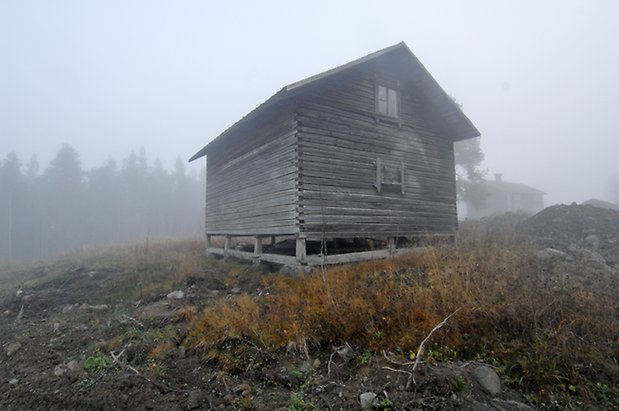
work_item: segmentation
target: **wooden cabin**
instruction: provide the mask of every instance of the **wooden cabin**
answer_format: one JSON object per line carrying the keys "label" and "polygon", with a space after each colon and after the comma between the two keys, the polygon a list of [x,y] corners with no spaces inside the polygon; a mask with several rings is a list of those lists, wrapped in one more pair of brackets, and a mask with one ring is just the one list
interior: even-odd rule
{"label": "wooden cabin", "polygon": [[[309,264],[336,263],[388,256],[401,251],[396,248],[397,239],[431,236],[453,236],[457,228],[456,196],[453,142],[478,136],[479,132],[454,101],[439,85],[404,43],[399,43],[336,68],[286,86],[197,152],[189,161],[207,156],[206,221],[207,252],[288,264]],[[335,240],[346,243],[368,238],[384,241],[384,249],[332,255],[321,248],[318,254],[307,253],[309,243]],[[274,252],[263,252],[263,243],[277,242],[279,238],[293,238],[296,245],[291,257]],[[232,249],[230,241],[233,236],[254,237],[253,252]],[[212,238],[223,235],[224,247],[213,247]]]}

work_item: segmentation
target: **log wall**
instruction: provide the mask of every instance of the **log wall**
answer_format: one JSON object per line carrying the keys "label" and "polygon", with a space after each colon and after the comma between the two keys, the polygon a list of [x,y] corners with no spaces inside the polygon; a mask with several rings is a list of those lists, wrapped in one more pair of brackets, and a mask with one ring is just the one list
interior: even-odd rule
{"label": "log wall", "polygon": [[[312,95],[301,104],[297,115],[299,160],[299,211],[300,231],[305,238],[382,236],[453,235],[457,227],[453,146],[452,140],[437,133],[431,116],[424,111],[423,96],[418,94],[414,84],[399,84],[396,78],[377,79],[373,73],[359,70],[345,78],[331,79],[336,83],[315,89]],[[374,94],[376,81],[399,90],[399,117],[394,119],[376,115]]]}
{"label": "log wall", "polygon": [[206,234],[211,235],[274,235],[293,234],[298,231],[297,216],[297,163],[296,134],[292,115],[288,111],[276,113],[267,121],[244,128],[236,136],[237,144],[222,145],[220,149],[209,153],[207,163],[206,222]]}
{"label": "log wall", "polygon": [[[230,135],[213,145],[208,153],[207,170],[206,233],[210,235],[296,235],[301,239],[388,236],[454,235],[457,226],[453,139],[447,136],[436,115],[436,105],[430,104],[422,86],[416,83],[415,73],[402,73],[403,68],[389,61],[359,66],[316,81],[288,94],[276,104],[263,109],[260,115],[243,122]],[[377,84],[398,92],[398,115],[394,117],[377,114],[376,92]]]}

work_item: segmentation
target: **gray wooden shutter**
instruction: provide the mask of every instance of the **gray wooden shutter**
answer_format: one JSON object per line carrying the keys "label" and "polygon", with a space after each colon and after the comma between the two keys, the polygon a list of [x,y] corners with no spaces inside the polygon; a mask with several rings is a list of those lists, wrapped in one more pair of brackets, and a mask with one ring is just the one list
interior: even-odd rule
{"label": "gray wooden shutter", "polygon": [[391,117],[398,117],[397,92],[396,90],[388,89],[387,102],[388,105],[387,110],[387,115]]}
{"label": "gray wooden shutter", "polygon": [[377,88],[377,93],[378,93],[377,97],[378,113],[380,114],[387,115],[388,111],[388,95],[387,88],[379,85]]}

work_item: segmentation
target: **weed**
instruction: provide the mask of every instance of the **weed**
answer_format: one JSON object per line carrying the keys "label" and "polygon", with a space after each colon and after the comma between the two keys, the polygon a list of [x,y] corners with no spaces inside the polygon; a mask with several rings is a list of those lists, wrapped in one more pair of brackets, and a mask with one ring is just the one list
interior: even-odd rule
{"label": "weed", "polygon": [[93,374],[99,374],[107,370],[112,364],[112,359],[108,356],[102,353],[98,353],[84,359],[82,363],[82,368],[86,371]]}
{"label": "weed", "polygon": [[292,392],[288,404],[288,408],[287,406],[288,411],[300,411],[313,410],[317,407],[311,402],[307,401],[303,392]]}
{"label": "weed", "polygon": [[163,365],[153,361],[151,361],[148,365],[147,370],[151,377],[159,380],[164,378],[167,372],[167,368]]}
{"label": "weed", "polygon": [[467,382],[464,377],[460,375],[460,376],[457,377],[456,382],[457,386],[456,388],[458,393],[463,394],[467,394],[469,391],[469,386]]}
{"label": "weed", "polygon": [[174,319],[175,322],[188,322],[194,319],[196,315],[198,312],[198,308],[195,306],[185,306],[178,309],[175,314]]}
{"label": "weed", "polygon": [[311,375],[308,375],[304,383],[300,386],[298,390],[291,393],[288,405],[288,411],[303,411],[314,410],[318,408],[313,402],[307,400],[305,393],[309,387],[311,380]]}
{"label": "weed", "polygon": [[321,272],[301,277],[272,276],[264,280],[271,294],[257,298],[245,295],[208,308],[191,322],[187,342],[190,347],[217,351],[221,341],[230,338],[250,341],[263,350],[278,350],[300,341],[323,347],[351,343],[368,352],[385,349],[413,352],[430,330],[449,314],[460,309],[450,322],[433,336],[433,345],[425,355],[429,360],[444,361],[482,359],[497,367],[507,382],[540,393],[541,401],[551,401],[551,395],[608,396],[602,389],[585,388],[597,381],[616,381],[619,375],[615,362],[619,338],[619,307],[616,303],[617,280],[603,277],[595,284],[576,281],[557,283],[544,276],[535,263],[532,250],[525,240],[507,226],[494,231],[481,225],[464,225],[454,246],[436,245],[400,258],[332,268],[323,276]]}
{"label": "weed", "polygon": [[358,358],[358,363],[361,365],[365,365],[369,364],[372,354],[368,351],[364,351]]}
{"label": "weed", "polygon": [[295,368],[290,368],[292,369],[288,369],[288,373],[292,376],[299,380],[304,380],[305,378],[305,373],[302,371]]}
{"label": "weed", "polygon": [[378,404],[378,408],[383,411],[391,411],[393,408],[393,402],[388,398],[383,398]]}

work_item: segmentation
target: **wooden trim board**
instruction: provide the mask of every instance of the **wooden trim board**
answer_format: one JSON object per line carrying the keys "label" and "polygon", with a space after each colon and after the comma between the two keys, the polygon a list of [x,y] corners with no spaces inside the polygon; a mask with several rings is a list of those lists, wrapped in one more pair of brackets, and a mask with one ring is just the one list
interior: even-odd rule
{"label": "wooden trim board", "polygon": [[257,255],[253,252],[230,249],[226,250],[222,248],[214,247],[208,247],[206,250],[206,255],[212,255],[227,256],[257,262],[264,261],[294,267],[310,267],[323,265],[344,264],[379,259],[383,259],[407,254],[410,253],[423,251],[426,247],[418,247],[394,249],[386,249],[358,252],[338,254],[324,256],[320,255],[308,255],[302,263],[298,261],[296,256],[292,256],[269,253],[264,253]]}

